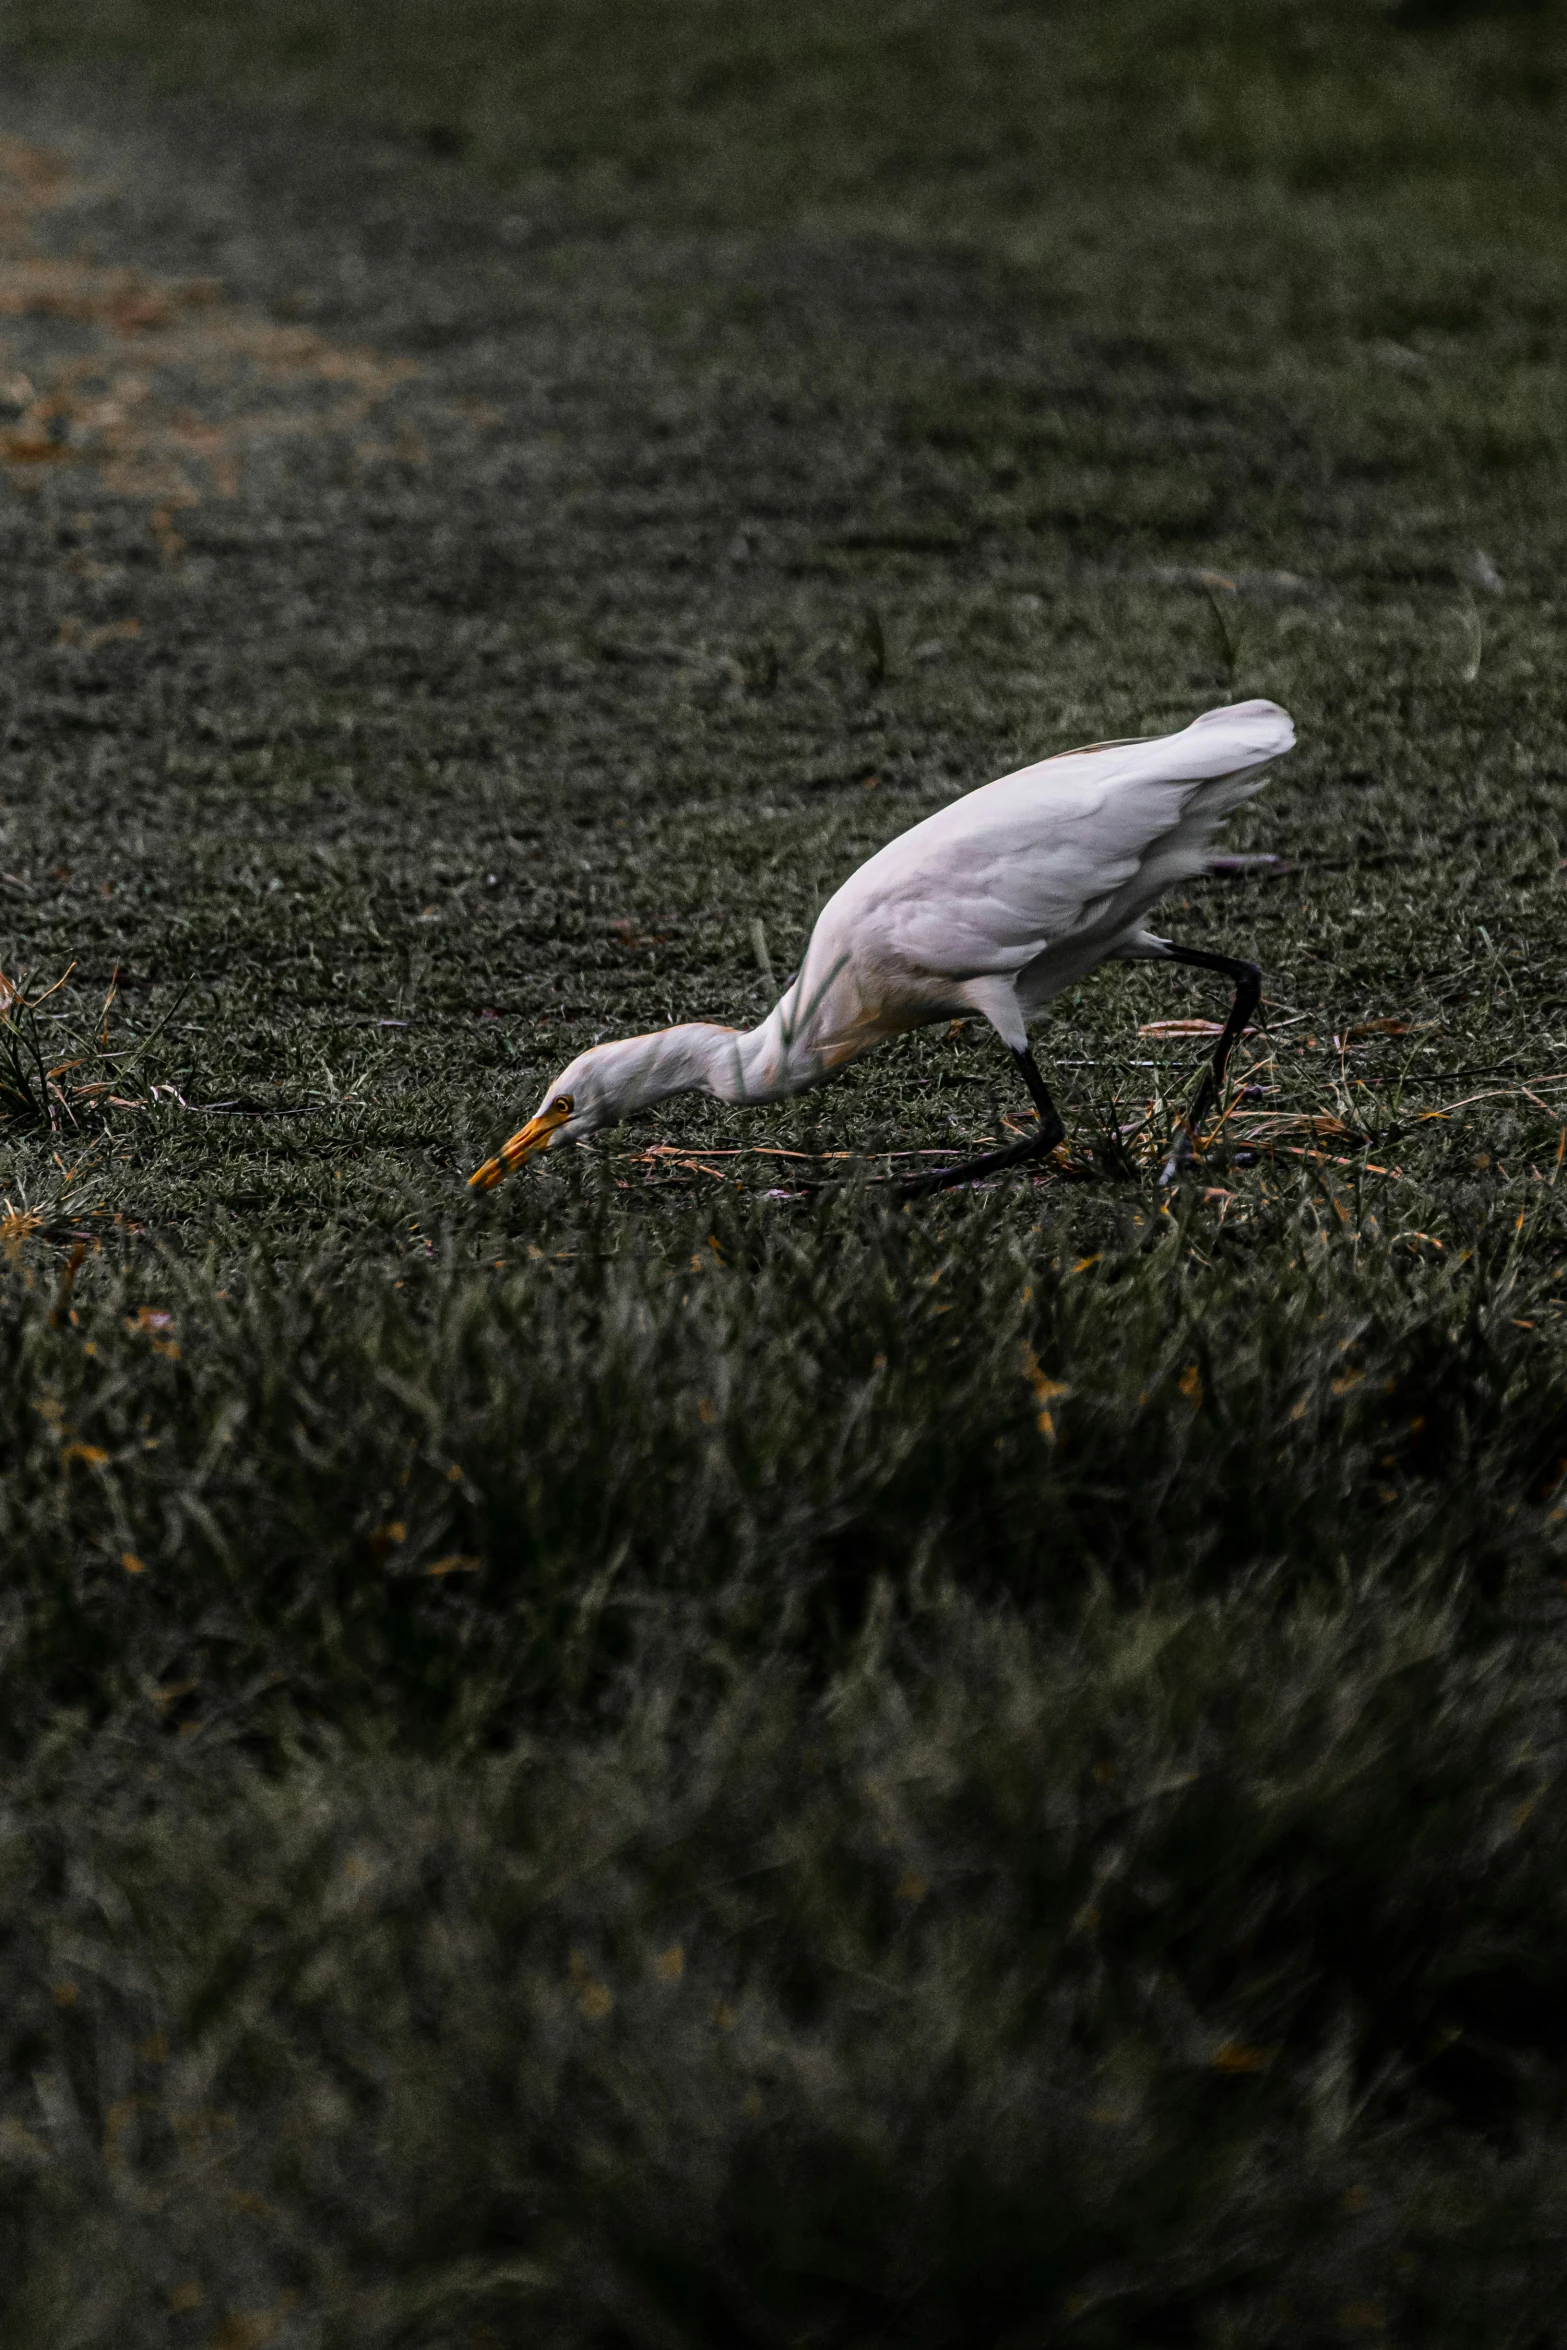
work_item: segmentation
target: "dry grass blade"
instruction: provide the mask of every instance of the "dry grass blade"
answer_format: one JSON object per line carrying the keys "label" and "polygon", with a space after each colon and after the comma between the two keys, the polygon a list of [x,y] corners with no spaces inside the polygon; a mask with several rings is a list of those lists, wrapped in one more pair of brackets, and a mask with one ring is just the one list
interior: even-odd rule
{"label": "dry grass blade", "polygon": [[1223,1033],[1223,1023],[1208,1018],[1192,1017],[1163,1019],[1141,1024],[1137,1031],[1138,1037],[1155,1039],[1192,1037],[1199,1038],[1216,1037]]}
{"label": "dry grass blade", "polygon": [[109,1016],[117,994],[117,974],[97,1012],[78,1031],[68,1015],[52,1015],[66,1022],[64,1036],[53,1039],[47,1055],[39,1023],[42,1008],[64,990],[75,968],[74,963],[37,995],[27,993],[27,981],[0,977],[0,1122],[41,1128],[52,1134],[79,1129],[90,1111],[142,1106],[139,1101],[116,1091],[169,1024],[189,991],[181,990],[148,1034],[132,1045],[116,1049],[111,1040]]}

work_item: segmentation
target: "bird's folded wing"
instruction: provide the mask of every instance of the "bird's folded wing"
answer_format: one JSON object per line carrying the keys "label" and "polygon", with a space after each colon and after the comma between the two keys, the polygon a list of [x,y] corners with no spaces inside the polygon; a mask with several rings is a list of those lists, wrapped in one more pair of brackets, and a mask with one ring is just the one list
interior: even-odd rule
{"label": "bird's folded wing", "polygon": [[1212,712],[1175,736],[1069,754],[1014,773],[960,799],[889,844],[844,886],[859,937],[890,958],[951,975],[1020,970],[1046,948],[1093,924],[1161,846],[1190,829],[1189,871],[1200,870],[1207,833],[1257,786],[1263,766],[1295,740],[1288,716],[1267,702]]}
{"label": "bird's folded wing", "polygon": [[[900,872],[890,874],[860,933],[893,957],[931,971],[960,975],[1020,969],[1050,943],[1076,929],[1138,872],[1149,839],[1165,829],[1155,808],[1142,811],[1142,821],[1103,823],[1107,804],[1098,794],[1083,796],[1073,813],[1061,810],[1042,843],[1038,823],[1017,822],[1018,813],[998,808],[984,826],[957,840],[920,842],[924,854],[907,857]],[[1118,821],[1130,813],[1119,798],[1111,805]]]}

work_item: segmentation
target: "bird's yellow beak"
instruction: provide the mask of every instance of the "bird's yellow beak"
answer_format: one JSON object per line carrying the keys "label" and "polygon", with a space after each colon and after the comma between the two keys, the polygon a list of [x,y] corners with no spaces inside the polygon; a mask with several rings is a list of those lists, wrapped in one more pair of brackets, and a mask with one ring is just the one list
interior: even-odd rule
{"label": "bird's yellow beak", "polygon": [[571,1119],[572,1110],[569,1105],[553,1104],[532,1119],[503,1145],[499,1153],[482,1164],[469,1178],[469,1189],[485,1190],[494,1188],[511,1172],[533,1155],[548,1147],[556,1131]]}

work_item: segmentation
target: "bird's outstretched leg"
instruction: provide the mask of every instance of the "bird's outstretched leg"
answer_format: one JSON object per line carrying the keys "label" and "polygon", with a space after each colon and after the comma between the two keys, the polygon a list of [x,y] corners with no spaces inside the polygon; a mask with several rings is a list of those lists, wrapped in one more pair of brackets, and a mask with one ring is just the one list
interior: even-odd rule
{"label": "bird's outstretched leg", "polygon": [[1160,1180],[1167,1184],[1193,1159],[1193,1134],[1219,1099],[1231,1050],[1248,1027],[1260,999],[1262,974],[1258,964],[1167,943],[1164,958],[1222,974],[1231,980],[1236,990],[1229,1016],[1213,1051],[1194,1102],[1176,1128]]}
{"label": "bird's outstretched leg", "polygon": [[1046,1157],[1065,1138],[1065,1125],[1053,1103],[1030,1050],[1026,1046],[1012,1054],[1033,1099],[1039,1123],[1037,1135],[1022,1142],[953,1167],[907,1179],[898,1185],[896,1196],[905,1200],[942,1188],[979,1179],[1002,1170]]}

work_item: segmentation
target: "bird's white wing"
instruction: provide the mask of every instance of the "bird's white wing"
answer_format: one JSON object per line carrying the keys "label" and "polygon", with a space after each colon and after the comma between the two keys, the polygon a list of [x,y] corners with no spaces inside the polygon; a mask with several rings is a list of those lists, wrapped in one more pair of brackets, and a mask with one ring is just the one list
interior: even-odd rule
{"label": "bird's white wing", "polygon": [[1294,744],[1293,725],[1278,706],[1259,700],[1208,713],[1174,736],[1073,752],[1027,767],[961,798],[888,844],[852,876],[823,915],[838,917],[831,926],[883,960],[955,975],[1020,970],[1050,945],[1090,925],[1154,862],[1163,888],[1177,872],[1168,855],[1153,854],[1181,833],[1185,871],[1199,871],[1206,837],[1259,784],[1262,767]]}

